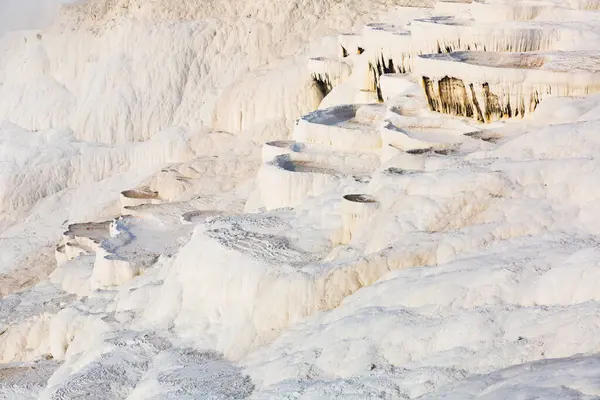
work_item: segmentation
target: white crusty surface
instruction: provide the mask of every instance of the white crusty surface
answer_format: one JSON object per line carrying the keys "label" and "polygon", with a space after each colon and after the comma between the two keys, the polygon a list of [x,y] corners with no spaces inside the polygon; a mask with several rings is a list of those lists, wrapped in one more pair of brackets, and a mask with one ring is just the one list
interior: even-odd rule
{"label": "white crusty surface", "polygon": [[428,0],[132,0],[32,1],[0,0],[0,399],[11,399],[510,399],[514,398],[591,399],[600,397],[600,180],[600,93],[600,10],[595,0],[497,0],[456,2]]}

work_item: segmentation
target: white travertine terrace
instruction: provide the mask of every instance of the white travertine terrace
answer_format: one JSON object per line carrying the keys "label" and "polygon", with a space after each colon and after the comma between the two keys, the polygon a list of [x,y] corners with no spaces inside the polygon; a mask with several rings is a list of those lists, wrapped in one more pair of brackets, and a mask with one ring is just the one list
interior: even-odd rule
{"label": "white travertine terrace", "polygon": [[257,179],[262,204],[268,209],[273,209],[298,205],[308,196],[321,194],[327,186],[339,179],[340,172],[326,166],[320,165],[304,157],[295,156],[291,154],[277,156],[271,161],[263,165],[259,170]]}
{"label": "white travertine terrace", "polygon": [[[421,19],[417,18],[407,25],[396,25],[389,23],[376,23],[365,26],[360,34],[341,34],[338,39],[342,51],[342,57],[353,57],[353,70],[351,81],[357,90],[376,91],[380,100],[390,100],[390,95],[384,95],[381,80],[388,74],[413,72],[417,75],[421,74],[419,56],[431,53],[441,53],[461,51],[518,52],[590,50],[600,38],[600,29],[595,28],[582,30],[580,25],[588,23],[586,19],[592,6],[586,3],[520,1],[508,2],[439,2],[436,11],[437,15]],[[479,14],[497,15],[506,11],[510,14],[493,23],[489,19],[479,18]],[[337,85],[330,84],[326,87],[328,92]],[[332,105],[340,102],[331,103],[326,97],[323,102]],[[391,85],[388,79],[388,94]],[[352,56],[356,52],[362,56]]]}
{"label": "white travertine terrace", "polygon": [[341,242],[344,244],[349,243],[354,237],[358,236],[362,233],[361,230],[366,226],[368,222],[379,209],[379,204],[376,199],[368,195],[360,194],[351,194],[343,196],[341,208],[342,218],[342,231]]}
{"label": "white travertine terrace", "polygon": [[98,223],[94,222],[73,224],[69,226],[67,231],[63,233],[63,237],[57,246],[55,252],[56,266],[60,266],[83,255],[96,254],[101,248],[100,243],[105,239],[109,237],[109,229],[110,221]]}
{"label": "white travertine terrace", "polygon": [[344,105],[315,111],[300,118],[294,130],[293,137],[296,141],[330,146],[342,150],[373,150],[381,147],[381,140],[377,132],[372,128],[374,120],[378,118],[381,113],[376,106],[362,105]]}
{"label": "white travertine terrace", "polygon": [[375,166],[375,156],[362,157],[350,154],[331,154],[315,152],[292,152],[287,154],[276,156],[273,160],[262,165],[258,172],[257,179],[257,184],[263,204],[267,210],[288,207],[293,207],[298,205],[309,196],[318,196],[341,179],[364,176]]}
{"label": "white travertine terrace", "polygon": [[127,214],[127,208],[136,206],[144,204],[158,204],[162,201],[160,200],[158,192],[152,191],[148,187],[144,188],[138,188],[124,191],[120,193],[120,200],[123,214]]}
{"label": "white travertine terrace", "polygon": [[311,0],[292,2],[285,0],[90,0],[64,5],[48,29],[11,32],[0,40],[0,398],[14,399],[326,399],[583,399],[600,397],[600,340],[596,330],[600,324],[600,135],[600,2],[593,0]]}
{"label": "white travertine terrace", "polygon": [[482,21],[487,21],[500,22],[514,20],[524,21],[546,19],[561,20],[586,19],[593,15],[588,11],[600,10],[600,4],[594,0],[513,0],[507,1],[488,0],[484,1],[472,1],[470,11],[473,18]]}
{"label": "white travertine terrace", "polygon": [[439,150],[449,149],[465,139],[458,137],[456,130],[439,127],[408,127],[400,128],[396,127],[390,123],[381,128],[382,143],[385,145],[390,145],[402,151],[406,152],[426,149]]}
{"label": "white travertine terrace", "polygon": [[345,33],[338,36],[338,42],[340,47],[340,51],[339,53],[342,58],[348,57],[349,56],[362,54],[364,51],[364,39],[361,34],[349,33]]}
{"label": "white travertine terrace", "polygon": [[103,249],[99,249],[96,253],[96,260],[94,264],[94,270],[90,279],[90,288],[95,289],[121,285],[130,280],[141,273],[142,269],[138,265],[132,264],[130,260],[120,259],[118,256]]}
{"label": "white travertine terrace", "polygon": [[373,68],[377,68],[381,70],[379,74],[386,72],[404,73],[410,71],[412,66],[412,47],[411,32],[403,26],[397,26],[392,24],[380,23],[372,23],[365,26],[362,32],[363,40],[363,44],[370,57],[370,62]]}
{"label": "white travertine terrace", "polygon": [[180,236],[184,236],[192,229],[189,225],[185,227],[179,224],[165,223],[151,219],[144,219],[128,216],[116,218],[110,225],[110,237],[102,241],[96,250],[93,270],[89,280],[90,289],[94,289],[118,286],[141,274],[159,260],[160,256],[172,256],[179,247],[178,240]]}
{"label": "white travertine terrace", "polygon": [[[523,117],[533,112],[541,101],[549,97],[558,96],[579,96],[600,91],[600,69],[594,60],[600,59],[598,53],[580,52],[539,52],[517,53],[469,52],[454,52],[456,53],[423,55],[416,60],[418,72],[423,76],[423,85],[431,109],[445,113],[464,116],[487,122],[508,117]],[[565,61],[573,62],[576,68],[568,67]],[[452,77],[445,73],[450,67]]]}
{"label": "white travertine terrace", "polygon": [[262,162],[266,163],[272,160],[279,155],[302,151],[305,147],[305,145],[294,141],[279,140],[275,141],[268,142],[263,145],[261,150]]}
{"label": "white travertine terrace", "polygon": [[561,40],[561,26],[554,24],[545,24],[510,22],[505,22],[497,24],[485,23],[479,23],[474,20],[459,19],[452,17],[432,17],[432,18],[412,21],[411,32],[414,37],[418,39],[420,53],[430,53],[464,51],[517,52],[540,51],[555,49],[555,44]]}
{"label": "white travertine terrace", "polygon": [[327,93],[330,92],[333,87],[341,84],[348,79],[352,72],[352,65],[346,61],[348,59],[328,59],[321,57],[308,59],[308,68],[313,78],[324,86],[323,88]]}
{"label": "white travertine terrace", "polygon": [[499,2],[481,2],[475,1],[470,4],[469,11],[470,16],[475,20],[483,22],[525,21],[550,19],[557,20],[567,20],[584,15],[577,8],[573,9],[564,4],[540,1],[523,1]]}
{"label": "white travertine terrace", "polygon": [[[245,148],[241,145],[239,150],[215,155],[199,156],[189,161],[182,163],[174,163],[160,170],[146,181],[151,191],[159,193],[162,200],[168,202],[191,200],[198,195],[213,195],[236,191],[248,179],[252,178],[260,165],[261,153],[253,148]],[[228,179],[217,179],[217,177],[226,178]],[[245,168],[239,168],[242,164]]]}
{"label": "white travertine terrace", "polygon": [[413,85],[412,82],[408,81],[405,74],[393,73],[384,74],[379,77],[379,84],[381,92],[381,96],[382,100],[390,100],[393,98],[405,93],[411,89]]}

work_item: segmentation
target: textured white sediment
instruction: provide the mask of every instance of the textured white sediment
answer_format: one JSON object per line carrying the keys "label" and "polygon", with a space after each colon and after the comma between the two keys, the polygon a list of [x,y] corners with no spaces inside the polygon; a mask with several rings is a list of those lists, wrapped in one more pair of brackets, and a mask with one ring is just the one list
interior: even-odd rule
{"label": "textured white sediment", "polygon": [[63,3],[52,20],[9,23],[38,29],[10,31],[0,3],[0,399],[419,399],[598,398],[600,287],[600,174],[598,124],[600,116],[600,7],[592,0],[307,0],[292,2],[285,0],[94,0]]}

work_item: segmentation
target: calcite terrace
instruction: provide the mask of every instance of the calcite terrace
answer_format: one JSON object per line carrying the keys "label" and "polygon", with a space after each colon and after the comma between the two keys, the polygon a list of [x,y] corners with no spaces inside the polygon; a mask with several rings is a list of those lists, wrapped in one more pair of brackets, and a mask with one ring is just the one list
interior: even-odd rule
{"label": "calcite terrace", "polygon": [[93,0],[64,7],[56,23],[46,31],[13,31],[1,42],[0,75],[0,301],[0,398],[33,399],[105,398],[109,399],[474,398],[577,398],[598,397],[600,300],[600,173],[598,125],[600,109],[600,5],[590,0],[372,1],[196,1]]}

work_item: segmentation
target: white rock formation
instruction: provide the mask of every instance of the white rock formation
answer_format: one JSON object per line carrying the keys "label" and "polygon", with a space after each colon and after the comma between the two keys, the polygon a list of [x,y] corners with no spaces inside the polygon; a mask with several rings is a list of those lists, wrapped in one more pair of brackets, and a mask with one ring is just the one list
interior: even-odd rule
{"label": "white rock formation", "polygon": [[341,242],[345,244],[350,242],[352,238],[357,236],[361,233],[361,229],[365,227],[371,218],[377,211],[379,208],[379,204],[376,199],[372,198],[371,196],[360,194],[351,194],[343,196],[341,209],[342,217],[342,235]]}
{"label": "white rock formation", "polygon": [[322,87],[324,94],[329,93],[335,85],[337,86],[343,83],[349,78],[352,73],[352,64],[348,62],[348,59],[328,59],[321,57],[317,57],[309,59],[308,68],[312,75],[312,76]]}
{"label": "white rock formation", "polygon": [[298,205],[308,196],[320,195],[329,186],[339,180],[343,172],[335,169],[327,163],[323,163],[323,159],[290,153],[278,156],[262,166],[258,173],[258,185],[263,205],[268,209],[273,209]]}
{"label": "white rock formation", "polygon": [[521,52],[536,51],[543,51],[555,48],[555,44],[561,39],[560,25],[554,24],[516,23],[505,22],[496,24],[484,23],[478,23],[474,20],[467,20],[448,17],[434,17],[429,19],[416,20],[411,25],[411,33],[419,42],[419,50],[424,53],[463,51]]}
{"label": "white rock formation", "polygon": [[377,149],[381,147],[381,140],[377,132],[372,128],[376,119],[380,117],[382,107],[365,105],[345,105],[312,112],[300,118],[294,130],[293,137],[296,141],[330,146],[342,150],[350,151],[355,150],[360,151]]}
{"label": "white rock formation", "polygon": [[133,207],[144,204],[159,204],[161,200],[160,200],[158,192],[154,192],[149,190],[149,188],[138,188],[124,191],[120,193],[120,201],[122,208],[122,212],[124,215],[128,213],[128,207]]}
{"label": "white rock formation", "polygon": [[293,141],[285,141],[282,140],[278,141],[273,141],[265,143],[262,148],[261,154],[262,158],[262,162],[265,163],[272,161],[275,157],[280,155],[287,154],[300,150],[304,146],[301,144],[299,144]]}
{"label": "white rock formation", "polygon": [[521,398],[599,398],[598,370],[600,291],[600,182],[598,121],[600,114],[600,23],[597,2],[586,0],[375,1],[195,0],[90,0],[64,4],[54,21],[44,30],[11,31],[0,39],[0,398],[53,400],[79,398],[128,399],[206,398],[303,399]]}
{"label": "white rock formation", "polygon": [[[579,96],[600,91],[600,69],[594,61],[599,56],[595,53],[525,53],[457,52],[448,54],[422,55],[415,62],[419,74],[423,76],[423,84],[430,107],[433,110],[455,115],[465,116],[488,122],[507,117],[523,117],[534,111],[541,101],[551,96]],[[452,70],[451,76],[440,72],[448,69]],[[574,70],[571,63],[577,66]]]}

